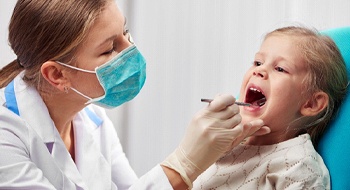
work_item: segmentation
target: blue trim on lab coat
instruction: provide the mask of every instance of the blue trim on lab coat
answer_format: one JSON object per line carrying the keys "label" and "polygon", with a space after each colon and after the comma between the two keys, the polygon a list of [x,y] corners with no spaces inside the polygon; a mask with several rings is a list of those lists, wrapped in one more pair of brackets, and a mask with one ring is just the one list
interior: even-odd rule
{"label": "blue trim on lab coat", "polygon": [[[12,81],[6,86],[5,91],[6,107],[13,112],[18,115],[20,115],[19,112],[16,98],[14,88],[14,81]],[[103,122],[103,120],[94,113],[94,112],[87,108],[84,108],[85,111],[89,117],[97,126],[101,126]]]}

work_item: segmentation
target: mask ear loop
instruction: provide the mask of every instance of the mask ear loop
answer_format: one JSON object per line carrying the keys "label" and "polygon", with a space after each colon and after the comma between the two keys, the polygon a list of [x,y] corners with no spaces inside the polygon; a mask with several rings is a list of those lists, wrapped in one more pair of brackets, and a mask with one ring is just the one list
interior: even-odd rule
{"label": "mask ear loop", "polygon": [[69,88],[75,92],[88,100],[85,104],[89,104],[92,99],[93,101],[93,99],[86,95],[80,92],[74,88],[72,87]]}
{"label": "mask ear loop", "polygon": [[95,74],[96,72],[95,71],[87,70],[72,66],[58,61],[55,61],[58,63],[62,65],[70,68],[76,70],[84,72],[91,73]]}

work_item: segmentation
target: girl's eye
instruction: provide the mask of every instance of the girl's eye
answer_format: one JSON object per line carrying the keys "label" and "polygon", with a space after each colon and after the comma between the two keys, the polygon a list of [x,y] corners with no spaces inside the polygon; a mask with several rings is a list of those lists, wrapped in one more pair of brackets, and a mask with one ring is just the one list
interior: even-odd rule
{"label": "girl's eye", "polygon": [[258,61],[254,61],[253,65],[254,63],[254,66],[261,66],[262,64],[262,63]]}
{"label": "girl's eye", "polygon": [[279,67],[276,67],[275,70],[279,72],[286,72],[283,68]]}

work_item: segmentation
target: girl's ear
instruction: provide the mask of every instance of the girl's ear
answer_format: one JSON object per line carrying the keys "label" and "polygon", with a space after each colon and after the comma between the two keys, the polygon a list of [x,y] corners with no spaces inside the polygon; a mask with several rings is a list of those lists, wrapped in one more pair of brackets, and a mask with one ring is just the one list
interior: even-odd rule
{"label": "girl's ear", "polygon": [[68,82],[62,71],[63,71],[62,66],[53,61],[48,61],[44,63],[43,63],[41,67],[41,72],[42,76],[46,79],[46,81],[54,87],[58,89],[63,92],[65,92],[66,91]]}
{"label": "girl's ear", "polygon": [[314,93],[312,97],[306,101],[304,105],[302,106],[300,111],[303,116],[314,116],[316,115],[325,109],[328,105],[329,101],[329,97],[325,92],[321,91]]}

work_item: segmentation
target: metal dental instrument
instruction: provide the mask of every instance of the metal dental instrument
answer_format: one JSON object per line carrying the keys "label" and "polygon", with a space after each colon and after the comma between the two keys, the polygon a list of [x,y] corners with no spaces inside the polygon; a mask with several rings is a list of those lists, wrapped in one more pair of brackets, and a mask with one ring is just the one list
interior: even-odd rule
{"label": "metal dental instrument", "polygon": [[[235,102],[234,104],[241,106],[250,106],[253,104],[241,102]],[[201,99],[201,102],[207,102],[209,103],[214,100],[212,99]]]}

